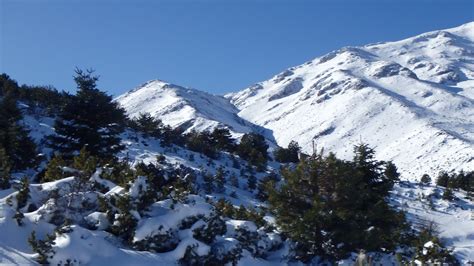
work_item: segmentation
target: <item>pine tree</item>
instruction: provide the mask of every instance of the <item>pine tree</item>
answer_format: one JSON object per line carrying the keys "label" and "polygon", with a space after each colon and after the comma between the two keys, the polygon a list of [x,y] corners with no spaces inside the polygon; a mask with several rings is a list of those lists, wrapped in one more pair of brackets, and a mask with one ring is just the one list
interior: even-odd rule
{"label": "pine tree", "polygon": [[210,194],[214,191],[214,188],[213,179],[212,175],[206,174],[203,175],[204,185],[204,189],[205,193]]}
{"label": "pine tree", "polygon": [[255,166],[257,166],[258,170],[263,170],[266,164],[268,157],[267,151],[268,147],[264,137],[262,135],[255,133],[245,133],[242,138],[236,149],[238,155],[242,158],[246,160]]}
{"label": "pine tree", "polygon": [[427,174],[423,174],[423,175],[420,180],[421,184],[425,185],[429,185],[431,182],[431,177]]}
{"label": "pine tree", "polygon": [[403,214],[396,211],[389,206],[386,200],[393,185],[393,179],[386,175],[386,163],[374,160],[374,151],[366,145],[355,146],[355,155],[352,161],[339,160],[333,153],[326,156],[322,154],[316,154],[299,162],[295,169],[286,168],[281,171],[285,181],[281,186],[267,186],[270,207],[281,230],[297,243],[295,249],[295,257],[304,261],[311,259],[316,255],[332,258],[344,258],[352,251],[362,248],[369,251],[394,250],[403,239],[403,233],[408,230]]}
{"label": "pine tree", "polygon": [[291,141],[286,149],[281,147],[275,150],[274,154],[276,162],[277,161],[283,163],[295,163],[299,161],[299,154],[301,149],[299,145],[296,141]]}
{"label": "pine tree", "polygon": [[213,143],[213,144],[217,150],[221,150],[225,151],[232,152],[235,150],[235,144],[233,139],[232,139],[230,131],[226,128],[215,128],[213,132],[211,134],[211,139]]}
{"label": "pine tree", "polygon": [[48,182],[58,180],[63,178],[64,177],[64,173],[63,172],[62,167],[65,166],[65,162],[60,154],[56,154],[48,163],[47,167],[46,168],[45,174],[42,181],[44,182]]}
{"label": "pine tree", "polygon": [[91,155],[91,154],[86,147],[84,147],[80,150],[79,155],[78,155],[73,158],[73,167],[78,170],[82,172],[81,173],[84,178],[85,179],[89,179],[91,175],[95,172],[97,167],[98,161],[96,157]]}
{"label": "pine tree", "polygon": [[448,187],[449,188],[446,188],[442,196],[443,199],[445,200],[452,201],[454,198],[454,194],[452,189]]}
{"label": "pine tree", "polygon": [[231,174],[230,179],[230,181],[231,185],[237,188],[239,188],[239,181],[238,177],[234,174]]}
{"label": "pine tree", "polygon": [[142,133],[146,137],[153,137],[158,138],[161,136],[163,124],[161,120],[155,118],[148,113],[140,113],[138,117],[132,120],[131,121],[131,127],[136,130]]}
{"label": "pine tree", "polygon": [[4,150],[7,156],[9,157],[12,170],[21,170],[34,165],[36,160],[36,146],[32,139],[29,136],[29,132],[25,127],[21,125],[22,115],[21,111],[17,106],[17,100],[14,92],[9,91],[5,92],[3,97],[0,101],[0,148]]}
{"label": "pine tree", "polygon": [[10,161],[7,154],[6,153],[5,149],[1,148],[0,149],[0,190],[10,188],[10,182],[11,174],[10,176],[11,168]]}
{"label": "pine tree", "polygon": [[46,235],[46,239],[44,240],[39,240],[36,238],[36,234],[34,230],[32,232],[29,238],[28,237],[28,242],[32,248],[35,253],[38,253],[38,257],[36,258],[37,262],[41,264],[41,265],[45,265],[49,264],[48,259],[52,258],[55,253],[55,252],[52,247],[55,243],[55,235]]}
{"label": "pine tree", "polygon": [[255,175],[251,174],[252,175],[248,176],[247,182],[247,186],[250,191],[252,191],[256,189],[257,185],[257,179]]}
{"label": "pine tree", "polygon": [[225,186],[224,188],[225,182],[225,176],[224,169],[221,167],[220,166],[217,170],[214,178],[216,183],[216,192],[221,193],[225,192]]}
{"label": "pine tree", "polygon": [[111,228],[112,233],[122,238],[126,243],[130,244],[132,243],[135,230],[137,223],[136,218],[132,215],[131,215],[130,211],[133,210],[130,200],[130,196],[117,196],[116,200],[116,208],[118,209],[118,213],[115,217],[115,221]]}
{"label": "pine tree", "polygon": [[448,173],[444,172],[440,172],[437,178],[437,182],[436,183],[438,186],[447,187],[449,182],[450,177]]}
{"label": "pine tree", "polygon": [[16,197],[17,201],[17,209],[20,209],[26,206],[28,199],[30,198],[29,193],[30,191],[29,186],[29,182],[27,178],[28,177],[24,177],[21,179],[20,188]]}
{"label": "pine tree", "polygon": [[96,88],[97,76],[93,76],[93,71],[89,70],[85,72],[76,68],[76,74],[74,78],[77,85],[77,93],[66,105],[57,118],[54,126],[56,134],[49,137],[51,147],[60,152],[66,156],[71,156],[85,146],[94,155],[104,158],[108,158],[123,148],[119,135],[122,132],[125,119],[125,113],[123,109],[119,107],[117,103],[113,101],[112,97],[101,91]]}

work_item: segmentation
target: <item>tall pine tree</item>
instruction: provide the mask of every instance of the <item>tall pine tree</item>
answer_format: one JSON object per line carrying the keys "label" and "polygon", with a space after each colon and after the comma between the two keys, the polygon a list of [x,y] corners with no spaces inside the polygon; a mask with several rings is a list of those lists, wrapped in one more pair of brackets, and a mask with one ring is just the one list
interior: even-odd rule
{"label": "tall pine tree", "polygon": [[10,161],[12,170],[20,170],[34,165],[36,157],[36,146],[32,139],[29,136],[29,131],[21,124],[22,116],[21,110],[17,107],[18,88],[16,82],[9,79],[9,77],[5,75],[1,75],[1,82],[0,82],[2,98],[0,101],[0,148],[3,148]]}
{"label": "tall pine tree", "polygon": [[78,89],[77,93],[66,105],[55,121],[55,129],[56,135],[50,136],[50,143],[52,147],[63,154],[67,157],[78,151],[83,147],[87,147],[91,154],[103,158],[107,158],[124,148],[120,143],[119,133],[123,132],[123,127],[125,119],[125,112],[117,103],[112,101],[112,97],[101,91],[97,87],[98,76],[94,76],[92,70],[83,71],[76,68],[76,74],[74,78]]}

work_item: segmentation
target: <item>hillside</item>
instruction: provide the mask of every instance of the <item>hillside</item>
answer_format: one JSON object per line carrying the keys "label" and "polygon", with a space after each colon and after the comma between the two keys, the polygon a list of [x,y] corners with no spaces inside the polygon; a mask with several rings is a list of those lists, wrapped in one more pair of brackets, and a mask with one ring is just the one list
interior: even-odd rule
{"label": "hillside", "polygon": [[135,117],[142,113],[148,113],[155,117],[159,117],[164,123],[173,127],[180,127],[186,132],[193,130],[200,131],[211,130],[217,127],[226,127],[234,134],[238,136],[248,132],[265,130],[241,118],[237,115],[238,111],[228,100],[221,96],[214,95],[191,88],[186,88],[158,80],[152,80],[114,99],[124,107],[130,117]]}
{"label": "hillside", "polygon": [[378,158],[393,161],[404,173],[404,178],[417,179],[424,173],[435,174],[442,170],[473,170],[474,164],[474,23],[469,23],[455,28],[427,33],[400,41],[375,44],[359,47],[346,47],[287,70],[266,81],[260,82],[251,87],[226,96],[240,109],[239,116],[272,131],[279,145],[285,146],[292,140],[297,140],[306,152],[311,152],[313,140],[317,148],[323,148],[345,158],[349,157],[352,151],[349,143],[367,142],[377,150]]}

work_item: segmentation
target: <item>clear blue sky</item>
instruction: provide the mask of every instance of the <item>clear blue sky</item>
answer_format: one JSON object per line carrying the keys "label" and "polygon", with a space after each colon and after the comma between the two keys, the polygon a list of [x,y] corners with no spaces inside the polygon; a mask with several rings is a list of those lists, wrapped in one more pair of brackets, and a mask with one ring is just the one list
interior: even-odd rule
{"label": "clear blue sky", "polygon": [[119,1],[90,1],[0,0],[0,72],[5,72],[22,83],[42,85],[52,85],[59,89],[75,90],[72,76],[74,67],[94,68],[101,77],[99,87],[115,96],[154,78],[219,94],[238,90],[270,77],[287,68],[347,45],[361,45],[374,42],[396,40],[428,31],[456,26],[474,20],[474,0],[391,1],[387,0],[353,1],[256,0],[146,1],[141,0]]}

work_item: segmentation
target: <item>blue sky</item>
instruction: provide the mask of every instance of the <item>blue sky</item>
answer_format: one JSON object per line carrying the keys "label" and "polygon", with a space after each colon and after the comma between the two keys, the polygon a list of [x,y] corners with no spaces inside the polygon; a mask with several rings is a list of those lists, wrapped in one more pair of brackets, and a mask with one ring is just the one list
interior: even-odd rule
{"label": "blue sky", "polygon": [[301,64],[315,57],[347,45],[361,45],[374,42],[396,40],[428,31],[456,26],[474,20],[474,1],[454,0],[414,0],[392,1],[388,0],[354,1],[257,0],[253,1],[245,0],[146,1],[142,0],[119,1],[105,0],[92,1],[0,0],[0,72],[5,72],[21,83],[44,85],[52,85],[59,89],[76,90],[72,78],[74,67],[94,68],[101,77],[99,87],[115,96],[154,78],[219,94],[238,90],[268,78],[289,67]]}

